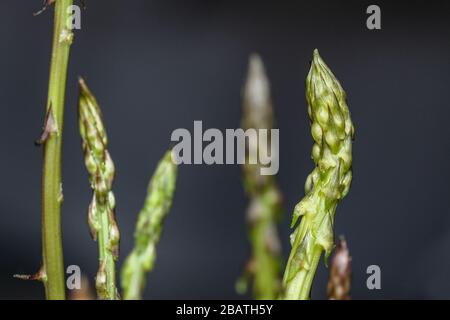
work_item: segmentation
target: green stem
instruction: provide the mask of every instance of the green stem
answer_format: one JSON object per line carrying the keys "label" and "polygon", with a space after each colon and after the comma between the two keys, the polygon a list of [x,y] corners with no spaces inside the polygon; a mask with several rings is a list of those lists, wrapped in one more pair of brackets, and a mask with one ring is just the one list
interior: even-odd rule
{"label": "green stem", "polygon": [[[243,167],[243,180],[244,188],[250,200],[250,204],[247,210],[247,221],[252,251],[251,259],[247,264],[243,275],[239,280],[236,287],[239,292],[245,292],[249,283],[253,280],[253,298],[258,299],[269,300],[277,297],[281,288],[280,278],[281,256],[281,248],[278,237],[277,226],[282,208],[282,197],[274,176],[261,174],[265,166],[261,161],[252,165],[247,160]],[[242,125],[243,129],[270,130],[274,125],[274,113],[270,93],[270,84],[262,60],[258,55],[254,54],[250,57],[247,77],[242,94],[243,106]],[[251,150],[256,150],[261,154],[272,149],[272,142],[276,145],[277,141],[269,141],[268,145],[264,147],[255,139],[250,139],[246,145],[246,156],[249,157]]]}
{"label": "green stem", "polygon": [[129,300],[138,300],[142,299],[143,284],[145,280],[144,276],[145,274],[143,270],[139,270],[138,272],[134,273],[134,274],[130,279],[129,285],[127,289],[124,293],[124,299]]}
{"label": "green stem", "polygon": [[275,189],[271,189],[253,199],[258,203],[256,206],[260,207],[259,218],[250,225],[250,239],[252,247],[253,278],[253,294],[255,299],[260,300],[268,300],[276,298],[280,288],[280,277],[279,273],[280,269],[280,255],[277,235],[276,232],[276,216],[279,215],[280,207],[279,196]]}
{"label": "green stem", "polygon": [[[323,250],[321,246],[314,243],[312,246],[313,250],[310,254],[310,262],[308,267],[302,268],[300,270],[290,282],[290,285],[286,286],[283,299],[288,300],[306,300],[310,299],[312,285],[314,278]],[[309,231],[305,220],[300,223],[299,230],[300,233],[294,246],[302,246],[299,242],[307,237],[310,241],[315,242],[309,235]],[[287,265],[288,270],[294,262],[296,253],[296,252],[292,250]],[[288,274],[284,273],[284,283],[286,283]]]}
{"label": "green stem", "polygon": [[318,264],[319,263],[322,252],[323,251],[320,246],[316,246],[314,250],[312,255],[313,257],[310,268],[308,270],[304,270],[305,275],[299,292],[298,299],[301,300],[306,300],[310,299],[310,296],[312,285]]}
{"label": "green stem", "polygon": [[[98,243],[99,251],[99,259],[100,263],[104,265],[104,271],[106,276],[106,282],[104,286],[106,289],[106,295],[100,295],[102,299],[114,300],[117,299],[116,277],[115,266],[115,261],[114,254],[110,247],[110,224],[109,209],[104,209],[99,210],[100,220],[99,239]],[[103,269],[103,267],[101,264],[100,269]]]}
{"label": "green stem", "polygon": [[44,148],[44,159],[42,185],[42,227],[43,257],[46,276],[45,282],[46,294],[47,299],[65,300],[65,288],[61,228],[62,181],[61,183],[61,158],[64,102],[68,63],[71,40],[71,31],[65,26],[69,16],[66,9],[74,2],[70,0],[58,0],[55,4],[54,30],[47,107],[47,113],[54,122],[54,130],[48,136]]}

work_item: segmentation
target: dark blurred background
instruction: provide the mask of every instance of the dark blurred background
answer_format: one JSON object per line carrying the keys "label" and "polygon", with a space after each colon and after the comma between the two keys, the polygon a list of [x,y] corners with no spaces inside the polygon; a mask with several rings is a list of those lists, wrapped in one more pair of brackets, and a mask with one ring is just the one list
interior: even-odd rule
{"label": "dark blurred background", "polygon": [[[382,30],[371,31],[366,28],[368,2],[361,1],[209,1],[87,0],[88,8],[82,14],[82,29],[76,32],[69,70],[65,117],[63,177],[64,185],[63,230],[66,265],[76,264],[92,280],[97,270],[97,245],[89,237],[86,215],[91,193],[83,163],[76,117],[77,75],[83,75],[101,103],[110,139],[110,150],[118,169],[114,189],[117,199],[117,216],[122,235],[120,265],[132,247],[135,220],[144,198],[147,184],[158,160],[169,146],[171,131],[184,127],[192,130],[194,120],[202,120],[205,128],[237,128],[240,123],[241,102],[240,94],[250,52],[261,53],[271,81],[277,124],[280,129],[280,168],[278,179],[285,196],[285,216],[280,227],[284,256],[289,252],[289,226],[292,209],[303,196],[303,184],[313,165],[309,155],[312,144],[304,94],[304,83],[313,49],[317,47],[346,90],[356,130],[353,185],[348,197],[337,207],[335,235],[345,234],[353,256],[353,298],[358,299],[450,298],[450,168],[449,164],[450,110],[450,4],[443,1],[397,1],[393,4],[377,1],[382,13]],[[2,150],[0,160],[0,298],[44,298],[41,284],[12,279],[13,273],[33,273],[41,264],[40,221],[40,190],[42,151],[32,145],[41,132],[46,98],[53,15],[51,9],[36,18],[31,14],[42,6],[40,0],[4,1],[1,13],[0,89]],[[165,224],[155,270],[148,276],[146,299],[182,298],[203,299],[242,298],[234,292],[234,283],[249,255],[244,213],[247,203],[240,180],[241,172],[238,166],[185,166],[181,166],[173,208]],[[381,266],[381,290],[370,291],[366,287],[366,267],[373,264]],[[321,262],[313,290],[313,298],[325,299],[327,270]]]}

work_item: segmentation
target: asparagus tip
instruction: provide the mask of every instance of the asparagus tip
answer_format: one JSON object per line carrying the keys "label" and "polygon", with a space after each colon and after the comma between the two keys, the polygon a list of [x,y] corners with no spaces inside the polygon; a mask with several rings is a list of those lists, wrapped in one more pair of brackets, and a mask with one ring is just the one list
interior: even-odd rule
{"label": "asparagus tip", "polygon": [[323,61],[319,53],[318,49],[314,49],[313,54],[312,64],[323,64]]}
{"label": "asparagus tip", "polygon": [[264,68],[261,57],[258,53],[253,53],[250,55],[249,62],[249,70],[252,71],[257,71],[263,69],[265,69]]}
{"label": "asparagus tip", "polygon": [[80,90],[84,91],[88,91],[89,90],[85,81],[83,77],[82,76],[78,76],[78,82]]}

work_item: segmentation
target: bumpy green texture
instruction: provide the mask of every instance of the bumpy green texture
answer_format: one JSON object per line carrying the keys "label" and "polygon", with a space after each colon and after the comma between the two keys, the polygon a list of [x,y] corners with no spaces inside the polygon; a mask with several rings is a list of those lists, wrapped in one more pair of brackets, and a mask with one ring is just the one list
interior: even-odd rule
{"label": "bumpy green texture", "polygon": [[[247,221],[252,251],[252,255],[241,278],[237,284],[237,291],[242,292],[246,291],[249,281],[253,280],[253,295],[255,299],[273,299],[277,297],[281,288],[281,278],[280,269],[281,265],[280,246],[277,229],[277,223],[279,219],[281,208],[281,195],[273,175],[260,175],[261,163],[251,164],[246,160],[243,169],[243,178],[245,190],[250,200],[250,204],[247,210]],[[273,126],[273,109],[270,94],[269,82],[265,72],[263,63],[258,55],[251,55],[248,73],[243,92],[243,111],[242,126],[245,130],[249,128],[270,130]],[[258,150],[258,148],[271,148],[264,144],[258,145],[258,141],[250,139],[246,146],[246,153],[248,157],[249,150]]]}
{"label": "bumpy green texture", "polygon": [[170,149],[160,161],[156,170],[149,184],[144,205],[139,214],[135,232],[135,246],[133,250],[127,258],[122,268],[121,276],[124,300],[134,300],[141,299],[142,294],[145,287],[146,274],[153,269],[156,257],[156,246],[160,239],[163,223],[171,207],[176,184],[177,172],[177,167],[172,160],[172,153]]}
{"label": "bumpy green texture", "polygon": [[79,127],[85,160],[85,165],[88,172],[91,186],[93,190],[93,196],[88,212],[88,220],[92,238],[98,241],[99,249],[99,268],[96,278],[96,286],[98,297],[104,300],[113,300],[118,299],[118,293],[115,282],[115,262],[118,258],[119,244],[120,236],[114,213],[115,205],[115,198],[112,191],[112,187],[115,171],[114,164],[107,149],[108,145],[108,141],[102,118],[102,114],[98,104],[95,98],[90,91],[84,81],[80,78],[79,85],[80,90],[79,101]]}
{"label": "bumpy green texture", "polygon": [[322,253],[324,251],[326,260],[334,246],[333,226],[335,210],[337,205],[348,193],[352,179],[352,141],[354,130],[346,100],[346,95],[340,84],[315,49],[310,70],[306,80],[306,95],[309,116],[311,120],[311,132],[315,143],[312,149],[312,158],[317,166],[308,177],[305,184],[305,197],[295,206],[291,227],[295,226],[300,216],[302,216],[301,221],[291,236],[292,249],[283,279],[284,290],[283,297],[287,299],[309,299],[311,287],[315,272]]}

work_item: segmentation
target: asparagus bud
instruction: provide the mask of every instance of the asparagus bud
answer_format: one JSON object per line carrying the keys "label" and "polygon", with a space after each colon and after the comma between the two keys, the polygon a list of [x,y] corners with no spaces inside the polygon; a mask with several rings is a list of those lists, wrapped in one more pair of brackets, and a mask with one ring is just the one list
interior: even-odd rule
{"label": "asparagus bud", "polygon": [[351,257],[345,239],[341,238],[338,243],[335,250],[331,263],[328,285],[327,290],[328,296],[330,300],[350,300],[351,278]]}
{"label": "asparagus bud", "polygon": [[[244,187],[250,199],[250,204],[247,210],[247,220],[252,250],[251,262],[246,265],[253,267],[245,269],[243,278],[238,283],[238,288],[242,288],[243,282],[253,278],[253,296],[257,299],[273,299],[277,297],[281,288],[280,273],[281,260],[280,253],[280,245],[276,223],[279,218],[281,209],[281,194],[273,176],[260,175],[261,163],[250,164],[246,160],[243,169],[243,177]],[[265,72],[263,63],[258,55],[251,55],[247,78],[243,93],[243,112],[242,125],[244,129],[271,129],[273,125],[273,111],[270,93],[269,82]],[[270,145],[258,144],[258,140],[248,139],[246,146],[246,152],[247,158],[250,150],[259,150],[259,153],[267,151],[260,148],[270,148]]]}
{"label": "asparagus bud", "polygon": [[312,157],[316,166],[307,179],[305,185],[306,196],[295,206],[291,227],[295,226],[300,216],[302,216],[302,220],[291,236],[292,249],[283,279],[285,299],[308,299],[315,271],[323,251],[326,259],[333,248],[333,230],[334,216],[337,204],[348,193],[352,178],[351,166],[352,162],[352,141],[354,130],[346,100],[346,95],[340,84],[315,49],[309,73],[306,80],[306,95],[309,116],[311,120],[311,132],[315,143],[312,149]]}
{"label": "asparagus bud", "polygon": [[94,240],[98,240],[99,250],[99,268],[96,278],[96,287],[99,299],[111,300],[118,299],[118,294],[115,282],[115,262],[118,258],[119,244],[119,230],[115,218],[114,210],[115,208],[115,199],[112,191],[112,187],[115,171],[114,164],[107,149],[108,145],[108,140],[102,118],[102,114],[98,104],[95,98],[90,91],[84,81],[80,78],[79,83],[80,90],[79,101],[79,127],[84,155],[85,165],[89,174],[89,178],[93,194],[91,203],[88,212],[88,221],[91,234]]}
{"label": "asparagus bud", "polygon": [[135,234],[135,246],[133,250],[127,258],[122,268],[121,276],[124,299],[131,300],[136,300],[141,298],[145,285],[145,275],[153,269],[156,256],[156,246],[160,239],[164,220],[170,210],[175,189],[177,173],[177,167],[172,160],[172,152],[170,149],[160,161],[156,170],[149,184],[147,194],[144,205],[139,214]]}

